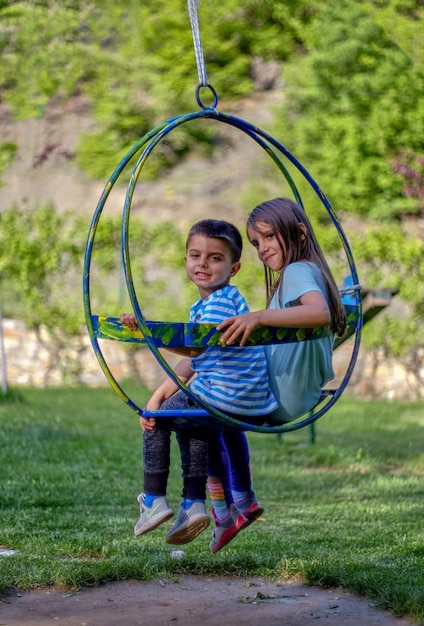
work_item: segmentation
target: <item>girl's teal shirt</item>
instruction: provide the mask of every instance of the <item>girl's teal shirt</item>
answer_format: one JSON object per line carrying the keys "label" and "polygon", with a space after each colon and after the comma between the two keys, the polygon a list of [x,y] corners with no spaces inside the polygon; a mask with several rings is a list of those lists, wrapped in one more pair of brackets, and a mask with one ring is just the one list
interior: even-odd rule
{"label": "girl's teal shirt", "polygon": [[[265,347],[267,360],[268,372],[271,389],[280,407],[267,418],[267,422],[273,425],[279,424],[293,420],[311,410],[319,401],[322,389],[334,376],[332,361],[334,335],[331,334],[323,338],[295,343],[269,345]],[[295,262],[285,268],[280,287],[273,296],[268,308],[273,309],[289,307],[298,304],[301,296],[310,291],[320,291],[328,303],[327,292],[321,271],[316,264],[309,262]]]}

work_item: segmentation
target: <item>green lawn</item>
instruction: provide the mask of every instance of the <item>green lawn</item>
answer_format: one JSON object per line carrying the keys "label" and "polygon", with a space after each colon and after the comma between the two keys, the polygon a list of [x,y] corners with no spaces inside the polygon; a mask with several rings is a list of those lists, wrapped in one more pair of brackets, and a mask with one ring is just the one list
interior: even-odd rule
{"label": "green lawn", "polygon": [[[1,557],[0,592],[12,586],[28,588],[59,583],[80,587],[107,580],[133,578],[144,580],[157,576],[177,576],[183,573],[248,576],[263,575],[277,580],[299,575],[307,584],[337,586],[362,594],[397,615],[410,615],[419,623],[424,623],[424,415],[422,403],[363,402],[345,397],[317,423],[317,441],[310,446],[308,428],[286,435],[281,439],[274,435],[249,434],[255,489],[265,507],[265,516],[215,556],[209,552],[209,530],[184,548],[187,556],[182,560],[171,559],[171,547],[163,541],[169,526],[135,539],[132,530],[138,515],[137,495],[141,490],[141,433],[136,415],[117,398],[111,389],[69,389],[25,390],[0,399],[0,544],[17,551],[12,557]],[[171,505],[178,507],[181,486],[179,456],[174,446],[169,495]]]}

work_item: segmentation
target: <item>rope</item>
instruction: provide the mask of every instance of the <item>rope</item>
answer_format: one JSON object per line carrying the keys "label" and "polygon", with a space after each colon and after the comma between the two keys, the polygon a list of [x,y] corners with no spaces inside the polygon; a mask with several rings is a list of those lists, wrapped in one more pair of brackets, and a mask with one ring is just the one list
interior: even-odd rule
{"label": "rope", "polygon": [[338,288],[339,294],[343,296],[344,295],[348,295],[352,294],[356,291],[360,291],[362,289],[362,285],[358,284],[353,284],[355,285],[351,285],[343,287]]}
{"label": "rope", "polygon": [[197,8],[200,4],[200,0],[187,0],[189,14],[192,32],[194,48],[197,66],[200,87],[205,87],[209,86],[205,64],[198,20]]}

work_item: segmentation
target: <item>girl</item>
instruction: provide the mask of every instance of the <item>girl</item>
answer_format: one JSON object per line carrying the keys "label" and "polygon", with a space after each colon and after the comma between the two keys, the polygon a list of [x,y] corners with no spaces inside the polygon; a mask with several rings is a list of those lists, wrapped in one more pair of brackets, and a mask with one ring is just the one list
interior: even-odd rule
{"label": "girl", "polygon": [[256,248],[258,256],[264,265],[267,293],[267,309],[239,315],[221,322],[217,330],[225,330],[221,340],[230,346],[239,335],[243,346],[253,330],[260,326],[312,328],[329,324],[333,334],[319,339],[294,343],[266,346],[266,353],[271,389],[280,407],[266,418],[267,422],[274,425],[290,421],[312,409],[319,400],[323,386],[334,377],[332,358],[334,335],[343,336],[346,326],[345,313],[338,290],[329,268],[315,237],[312,227],[303,209],[290,199],[278,198],[263,203],[256,207],[249,216],[247,222],[247,233],[251,244]]}

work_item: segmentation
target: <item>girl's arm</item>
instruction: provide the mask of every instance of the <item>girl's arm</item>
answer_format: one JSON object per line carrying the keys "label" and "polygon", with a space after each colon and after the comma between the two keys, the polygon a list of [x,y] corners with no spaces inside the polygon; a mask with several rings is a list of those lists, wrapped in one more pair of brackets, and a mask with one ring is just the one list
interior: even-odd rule
{"label": "girl's arm", "polygon": [[287,328],[312,328],[322,326],[329,324],[331,318],[329,308],[325,299],[321,292],[317,291],[309,291],[301,296],[299,305],[286,308],[274,309],[267,309],[255,312],[248,313],[230,318],[222,322],[218,325],[217,330],[225,330],[220,341],[230,346],[241,334],[240,345],[244,345],[252,331],[260,326],[271,326]]}

